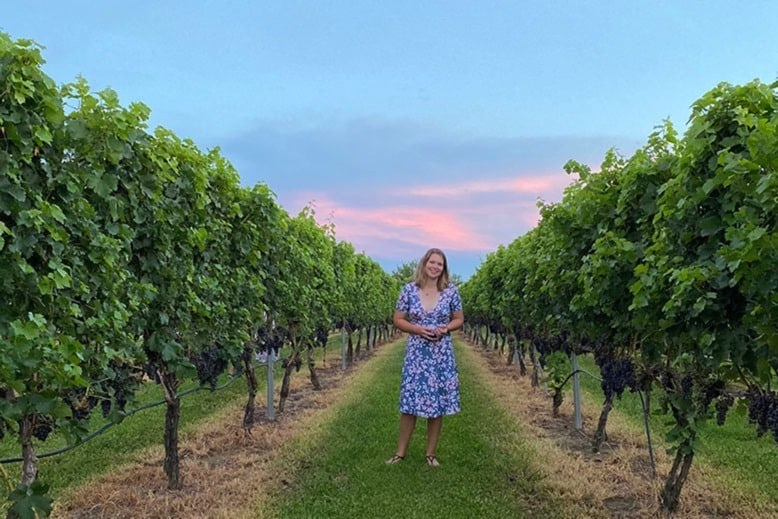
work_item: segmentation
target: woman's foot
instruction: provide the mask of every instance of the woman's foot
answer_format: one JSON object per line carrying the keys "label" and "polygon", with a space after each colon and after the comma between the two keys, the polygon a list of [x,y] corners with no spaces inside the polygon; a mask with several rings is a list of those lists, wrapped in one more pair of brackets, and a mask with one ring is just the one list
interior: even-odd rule
{"label": "woman's foot", "polygon": [[427,465],[437,467],[441,465],[435,455],[427,455],[426,457]]}
{"label": "woman's foot", "polygon": [[405,456],[401,456],[396,454],[387,460],[386,459],[386,464],[396,464],[403,460]]}

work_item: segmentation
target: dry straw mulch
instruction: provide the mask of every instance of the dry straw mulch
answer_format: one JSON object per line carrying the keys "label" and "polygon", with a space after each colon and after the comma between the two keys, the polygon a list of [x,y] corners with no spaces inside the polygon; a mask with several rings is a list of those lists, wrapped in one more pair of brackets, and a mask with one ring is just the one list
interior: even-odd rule
{"label": "dry straw mulch", "polygon": [[[585,505],[593,517],[620,518],[649,518],[668,517],[659,504],[659,493],[673,461],[661,444],[661,439],[653,438],[657,475],[653,476],[645,433],[626,422],[615,410],[610,413],[607,428],[608,440],[598,454],[591,451],[591,437],[596,429],[600,411],[599,402],[583,402],[583,428],[580,432],[573,427],[573,399],[566,397],[558,417],[552,417],[552,398],[544,388],[531,386],[530,376],[519,376],[517,366],[507,366],[507,358],[496,351],[483,352],[480,347],[470,346],[472,354],[478,357],[491,374],[489,385],[503,406],[517,417],[539,454],[547,484],[567,500]],[[679,519],[741,518],[746,519],[778,518],[778,505],[762,505],[764,509],[755,509],[755,499],[746,492],[725,488],[715,482],[717,477],[713,470],[695,459],[689,476],[682,490],[679,508],[673,517]]]}
{"label": "dry straw mulch", "polygon": [[[258,422],[249,437],[241,428],[243,406],[236,405],[180,441],[183,490],[170,492],[162,467],[164,453],[161,446],[140,453],[137,463],[121,467],[74,489],[57,502],[53,517],[75,519],[131,518],[217,518],[263,517],[262,510],[271,510],[273,497],[296,484],[279,459],[281,447],[322,417],[323,411],[344,398],[354,372],[350,369],[343,373],[338,366],[317,369],[323,390],[314,391],[304,370],[292,377],[292,389],[285,412],[272,422]],[[672,460],[656,442],[655,451],[658,475],[654,477],[651,471],[645,435],[612,412],[608,422],[608,440],[598,454],[591,452],[589,435],[594,431],[600,410],[596,403],[583,403],[584,431],[576,431],[572,425],[572,404],[568,397],[562,405],[559,417],[551,417],[551,398],[544,389],[531,387],[529,376],[520,377],[515,366],[506,366],[506,358],[495,352],[481,352],[479,347],[467,346],[460,361],[472,363],[502,406],[521,423],[526,437],[518,441],[529,441],[538,454],[540,477],[561,497],[588,511],[589,517],[618,518],[649,518],[666,517],[658,504],[658,494]],[[696,460],[681,496],[681,505],[674,518],[778,518],[778,507],[754,510],[754,496],[715,486],[715,472]],[[258,394],[257,415],[264,417],[265,401]]]}
{"label": "dry straw mulch", "polygon": [[[233,405],[193,433],[179,439],[183,488],[176,491],[167,490],[167,479],[162,468],[164,451],[161,445],[138,454],[136,463],[118,468],[74,489],[57,502],[52,517],[75,519],[165,518],[208,519],[247,517],[261,517],[263,507],[277,492],[290,484],[284,469],[273,463],[281,446],[291,440],[325,409],[340,399],[353,373],[351,367],[344,371],[330,362],[329,367],[317,367],[317,373],[323,389],[313,390],[306,367],[292,376],[290,394],[283,413],[277,413],[274,422],[266,419],[266,399],[261,392],[257,396],[257,422],[248,436],[242,427],[243,405]],[[276,385],[276,403],[280,384],[280,379]],[[364,362],[365,356],[355,366]]]}

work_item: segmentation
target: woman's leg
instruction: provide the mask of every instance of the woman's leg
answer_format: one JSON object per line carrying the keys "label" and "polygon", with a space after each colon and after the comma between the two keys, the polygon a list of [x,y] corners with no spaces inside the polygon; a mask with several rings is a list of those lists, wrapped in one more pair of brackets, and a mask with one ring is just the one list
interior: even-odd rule
{"label": "woman's leg", "polygon": [[428,457],[435,457],[436,450],[442,427],[443,416],[433,418],[428,418],[427,423],[427,449],[426,453]]}
{"label": "woman's leg", "polygon": [[416,421],[416,416],[411,414],[401,413],[399,428],[398,445],[396,455],[403,457],[405,456],[410,439],[415,427]]}

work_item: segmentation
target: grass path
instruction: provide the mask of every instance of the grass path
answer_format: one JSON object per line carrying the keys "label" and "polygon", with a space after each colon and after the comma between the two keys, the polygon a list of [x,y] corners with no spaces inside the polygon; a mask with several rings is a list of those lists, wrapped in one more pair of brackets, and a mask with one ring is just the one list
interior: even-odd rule
{"label": "grass path", "polygon": [[442,466],[435,469],[424,464],[426,423],[420,419],[404,461],[396,465],[386,465],[383,461],[395,452],[398,421],[397,405],[404,341],[384,347],[353,381],[347,396],[295,441],[278,461],[279,467],[292,468],[292,485],[275,500],[271,510],[256,510],[256,515],[282,518],[295,517],[469,518],[542,517],[580,517],[580,513],[564,503],[544,486],[534,451],[524,442],[516,419],[501,408],[485,383],[487,375],[472,350],[457,341],[456,352],[460,377],[463,412],[445,419],[438,453]]}
{"label": "grass path", "polygon": [[[222,405],[216,410],[203,409],[199,419],[188,424],[181,449],[184,490],[168,492],[161,466],[163,452],[158,439],[145,438],[156,427],[147,418],[127,429],[124,422],[105,438],[106,446],[62,458],[63,480],[76,465],[82,470],[57,502],[55,518],[173,517],[190,519],[291,518],[417,518],[537,518],[660,517],[656,493],[660,479],[648,477],[644,435],[615,409],[609,421],[609,441],[603,453],[591,454],[586,436],[571,429],[571,406],[567,398],[559,418],[551,418],[549,396],[505,364],[505,358],[456,340],[455,345],[461,383],[463,412],[445,419],[438,454],[443,466],[434,469],[425,465],[425,422],[420,420],[404,461],[391,467],[384,463],[396,447],[400,374],[404,345],[403,338],[380,347],[344,372],[334,354],[320,370],[323,390],[313,391],[305,373],[294,375],[287,410],[274,422],[260,421],[249,436],[240,427],[244,396],[221,393]],[[694,468],[684,492],[678,519],[778,517],[778,511],[771,504],[762,505],[735,483],[727,495],[707,484],[712,474]],[[584,405],[584,429],[589,432],[599,410],[598,406]],[[659,473],[666,472],[670,460],[659,452]],[[85,461],[97,451],[103,460]]]}

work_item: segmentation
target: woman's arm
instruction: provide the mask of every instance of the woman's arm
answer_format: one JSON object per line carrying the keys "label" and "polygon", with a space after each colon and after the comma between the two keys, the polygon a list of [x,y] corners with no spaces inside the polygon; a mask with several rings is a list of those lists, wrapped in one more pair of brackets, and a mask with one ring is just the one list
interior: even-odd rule
{"label": "woman's arm", "polygon": [[448,333],[456,330],[462,327],[464,323],[464,314],[461,310],[459,311],[453,311],[451,314],[451,320],[445,328],[445,332]]}

